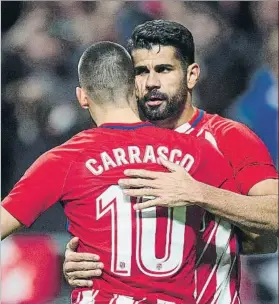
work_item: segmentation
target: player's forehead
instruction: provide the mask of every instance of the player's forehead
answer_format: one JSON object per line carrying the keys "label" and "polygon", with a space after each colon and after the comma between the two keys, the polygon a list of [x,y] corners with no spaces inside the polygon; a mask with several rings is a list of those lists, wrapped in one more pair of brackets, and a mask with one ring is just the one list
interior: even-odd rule
{"label": "player's forehead", "polygon": [[144,66],[148,67],[149,68],[153,68],[157,65],[164,65],[164,64],[168,65],[179,66],[179,60],[177,59],[176,52],[175,48],[171,46],[164,46],[156,45],[149,49],[136,49],[132,51],[132,56],[134,64],[135,67]]}

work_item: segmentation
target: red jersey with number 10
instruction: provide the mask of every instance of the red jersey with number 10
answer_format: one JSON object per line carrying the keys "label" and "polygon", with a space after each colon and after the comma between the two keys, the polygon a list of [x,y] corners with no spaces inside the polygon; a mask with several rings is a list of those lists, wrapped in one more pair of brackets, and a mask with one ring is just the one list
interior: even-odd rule
{"label": "red jersey with number 10", "polygon": [[194,269],[196,261],[196,243],[205,210],[196,206],[169,208],[153,207],[143,211],[134,211],[132,207],[136,202],[136,198],[125,196],[118,185],[118,180],[124,177],[123,170],[129,168],[142,168],[157,171],[164,171],[158,160],[160,156],[180,165],[196,179],[214,186],[234,190],[231,168],[218,151],[205,140],[163,129],[156,128],[147,122],[125,125],[106,124],[98,128],[81,132],[66,143],[47,152],[34,163],[4,201],[3,205],[15,218],[29,227],[41,213],[56,202],[61,201],[69,221],[69,231],[80,239],[78,251],[98,254],[105,267],[102,277],[93,279],[93,289],[76,289],[72,295],[72,303],[165,303],[186,304],[197,303],[194,299]]}

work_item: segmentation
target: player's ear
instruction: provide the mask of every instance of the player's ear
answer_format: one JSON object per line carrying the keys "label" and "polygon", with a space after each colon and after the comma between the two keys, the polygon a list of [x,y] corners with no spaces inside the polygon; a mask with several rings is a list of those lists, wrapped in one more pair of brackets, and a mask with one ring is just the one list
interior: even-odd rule
{"label": "player's ear", "polygon": [[198,64],[196,63],[192,63],[194,64],[189,65],[187,69],[187,86],[190,90],[194,88],[199,78],[200,72],[200,68]]}
{"label": "player's ear", "polygon": [[89,108],[88,99],[87,95],[82,88],[78,87],[76,87],[76,95],[80,105],[81,105],[82,108],[87,109]]}

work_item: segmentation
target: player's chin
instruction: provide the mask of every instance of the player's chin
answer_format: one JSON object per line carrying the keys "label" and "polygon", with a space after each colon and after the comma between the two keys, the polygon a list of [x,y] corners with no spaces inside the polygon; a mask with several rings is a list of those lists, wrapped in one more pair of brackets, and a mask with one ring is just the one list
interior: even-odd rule
{"label": "player's chin", "polygon": [[158,111],[154,112],[156,111],[146,111],[144,116],[146,116],[144,117],[150,121],[159,121],[164,120],[166,119],[164,115],[162,115],[162,113]]}
{"label": "player's chin", "polygon": [[163,117],[166,109],[166,105],[167,105],[165,101],[162,101],[161,103],[155,106],[156,105],[151,105],[145,104],[145,112],[150,115],[156,117],[158,117],[159,120],[162,115]]}

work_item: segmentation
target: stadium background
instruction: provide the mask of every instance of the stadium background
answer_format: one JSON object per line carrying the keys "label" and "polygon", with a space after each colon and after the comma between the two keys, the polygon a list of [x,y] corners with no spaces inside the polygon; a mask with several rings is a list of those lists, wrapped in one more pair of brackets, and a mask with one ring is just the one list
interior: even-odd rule
{"label": "stadium background", "polygon": [[[104,40],[116,41],[124,45],[135,26],[148,20],[161,18],[180,22],[192,31],[196,45],[196,60],[201,66],[202,71],[200,81],[195,91],[194,101],[199,107],[245,123],[261,137],[268,147],[278,167],[278,130],[278,2],[273,1],[257,2],[239,2],[233,1],[213,2],[182,2],[178,1],[164,2],[157,1],[131,2],[118,1],[86,2],[15,2],[1,1],[2,30],[2,138],[2,174],[1,193],[2,199],[36,158],[45,151],[61,143],[79,131],[92,126],[89,115],[80,109],[75,97],[75,87],[78,83],[77,74],[77,64],[79,57],[86,47],[95,41]],[[1,284],[3,304],[37,304],[46,303],[59,304],[68,303],[70,290],[65,283],[61,274],[61,269],[65,245],[69,237],[66,231],[66,222],[61,206],[57,205],[44,214],[33,226],[26,236],[21,234],[3,241],[1,248],[1,261],[2,279]],[[242,257],[243,269],[242,291],[244,304],[278,304],[278,253],[262,256]]]}

